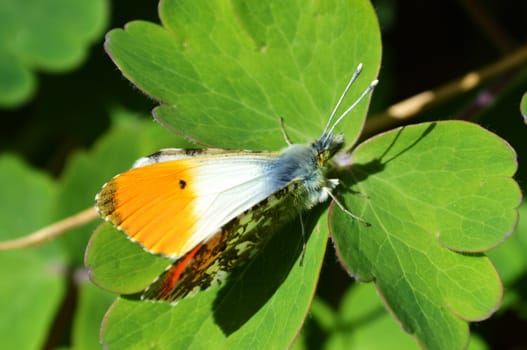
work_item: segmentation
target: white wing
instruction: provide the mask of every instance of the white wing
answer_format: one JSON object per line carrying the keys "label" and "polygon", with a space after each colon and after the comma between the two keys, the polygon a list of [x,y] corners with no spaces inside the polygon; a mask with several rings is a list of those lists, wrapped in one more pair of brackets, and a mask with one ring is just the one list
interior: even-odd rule
{"label": "white wing", "polygon": [[223,225],[238,216],[278,190],[278,182],[272,180],[273,163],[280,153],[210,150],[191,150],[167,149],[137,161],[134,169],[117,176],[105,185],[97,197],[97,206],[102,216],[113,223],[148,251],[176,258],[182,256],[200,243],[206,241],[219,231]]}

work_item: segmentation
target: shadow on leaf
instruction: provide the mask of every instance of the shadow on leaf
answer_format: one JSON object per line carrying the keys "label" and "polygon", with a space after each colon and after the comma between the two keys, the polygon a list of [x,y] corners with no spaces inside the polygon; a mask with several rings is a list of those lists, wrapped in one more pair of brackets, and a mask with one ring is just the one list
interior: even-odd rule
{"label": "shadow on leaf", "polygon": [[[304,264],[303,257],[304,242],[308,240],[320,216],[324,210],[325,206],[319,205],[303,217],[306,237],[302,237],[300,220],[297,219],[286,225],[274,233],[268,232],[273,236],[260,253],[248,264],[234,271],[223,287],[219,292],[214,304],[214,317],[217,324],[227,336],[235,332],[254,316],[275,294],[296,264]],[[305,252],[305,258],[309,260],[309,252]]]}

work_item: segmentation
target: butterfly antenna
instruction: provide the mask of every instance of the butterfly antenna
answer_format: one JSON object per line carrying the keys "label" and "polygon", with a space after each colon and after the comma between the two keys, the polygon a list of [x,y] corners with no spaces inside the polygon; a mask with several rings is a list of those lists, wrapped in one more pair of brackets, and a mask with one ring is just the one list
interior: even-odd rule
{"label": "butterfly antenna", "polygon": [[377,78],[376,80],[372,81],[370,84],[350,107],[344,112],[342,114],[335,122],[331,128],[327,133],[328,135],[332,134],[335,128],[362,100],[377,86],[378,82]]}
{"label": "butterfly antenna", "polygon": [[362,63],[360,63],[355,71],[352,76],[344,91],[343,92],[334,108],[329,118],[325,128],[323,134],[326,134],[326,132],[330,126],[331,122],[335,115],[343,100],[347,94],[351,86],[355,81],[358,77],[361,72],[363,67]]}

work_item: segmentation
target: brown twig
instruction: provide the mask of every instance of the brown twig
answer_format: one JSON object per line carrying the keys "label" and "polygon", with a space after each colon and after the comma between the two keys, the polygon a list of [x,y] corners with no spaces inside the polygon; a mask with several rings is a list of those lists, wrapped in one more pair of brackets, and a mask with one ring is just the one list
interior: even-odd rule
{"label": "brown twig", "polygon": [[54,223],[48,226],[38,230],[28,235],[9,241],[0,242],[0,250],[6,250],[18,248],[28,247],[40,244],[57,237],[69,231],[70,230],[90,222],[98,218],[98,215],[95,208],[91,207],[60,221]]}
{"label": "brown twig", "polygon": [[470,90],[489,80],[527,64],[527,45],[526,45],[502,59],[479,70],[470,72],[464,76],[433,90],[428,90],[418,94],[391,106],[385,111],[373,116],[367,120],[363,132],[363,136],[370,136],[400,124],[407,120],[412,118],[432,107]]}

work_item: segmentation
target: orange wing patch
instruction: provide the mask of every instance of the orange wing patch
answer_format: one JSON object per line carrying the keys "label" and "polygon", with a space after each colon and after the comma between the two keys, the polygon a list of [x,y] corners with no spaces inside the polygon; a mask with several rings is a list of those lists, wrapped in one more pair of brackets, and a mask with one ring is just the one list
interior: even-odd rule
{"label": "orange wing patch", "polygon": [[96,204],[101,216],[111,222],[128,235],[130,239],[137,242],[148,251],[157,254],[161,254],[173,258],[183,256],[191,247],[186,247],[187,242],[195,230],[198,218],[194,210],[197,197],[192,185],[192,180],[195,176],[196,169],[188,158],[174,161],[157,163],[132,169],[114,178],[105,185],[97,196]]}
{"label": "orange wing patch", "polygon": [[290,184],[261,201],[256,205],[224,225],[218,233],[205,242],[197,245],[183,257],[172,264],[143,292],[142,300],[165,300],[175,304],[182,299],[221,284],[226,279],[232,271],[245,264],[263,249],[267,242],[278,229],[298,214],[297,210],[292,210],[300,197],[307,195],[307,191],[298,180],[293,180]]}

